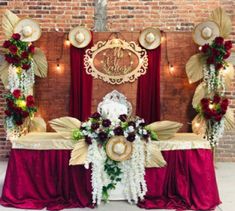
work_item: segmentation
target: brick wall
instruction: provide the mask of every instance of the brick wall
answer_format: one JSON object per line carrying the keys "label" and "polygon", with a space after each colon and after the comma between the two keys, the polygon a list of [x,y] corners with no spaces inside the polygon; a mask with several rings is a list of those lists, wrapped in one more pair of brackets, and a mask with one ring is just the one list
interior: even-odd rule
{"label": "brick wall", "polygon": [[[188,84],[184,69],[185,64],[189,57],[195,53],[196,47],[193,43],[191,37],[191,33],[193,26],[203,20],[208,16],[209,12],[221,4],[231,16],[233,23],[233,32],[230,39],[235,40],[235,2],[232,0],[177,0],[173,1],[165,0],[143,0],[129,1],[109,0],[107,5],[108,27],[110,31],[138,31],[147,26],[160,27],[163,31],[167,32],[167,47],[165,41],[162,46],[161,100],[162,119],[170,119],[180,121],[185,123],[183,130],[188,131],[190,127],[188,123],[193,118],[194,114],[190,104],[193,92],[196,86]],[[35,87],[36,93],[36,98],[39,108],[39,114],[47,120],[68,114],[69,90],[70,77],[69,70],[69,54],[68,47],[64,46],[62,51],[63,40],[67,37],[63,32],[67,32],[74,26],[82,24],[92,29],[94,24],[94,1],[90,0],[82,0],[78,1],[72,0],[55,0],[51,1],[47,0],[26,0],[22,1],[16,0],[1,0],[0,5],[0,14],[7,8],[18,14],[20,17],[29,16],[39,21],[44,32],[42,38],[35,44],[42,48],[48,57],[49,63],[49,74],[47,79],[37,79]],[[220,160],[229,161],[235,161],[235,131],[231,131],[226,133],[217,152],[217,156]],[[8,155],[10,144],[5,141],[5,133],[3,127],[3,110],[4,102],[2,98],[0,100],[0,159]],[[94,80],[93,94],[92,109],[94,110],[103,95],[113,88],[110,85],[106,86],[102,81]],[[132,93],[126,90],[127,85],[119,86],[118,89],[126,94],[133,104],[135,100],[136,82],[131,85]],[[235,110],[235,82],[233,82],[233,87],[228,91],[228,95],[232,100],[232,106]],[[170,63],[174,64],[175,70],[174,76],[169,73],[168,66],[166,59],[166,46]],[[61,71],[56,71],[56,58],[60,57],[62,52],[61,65]],[[1,27],[0,29],[0,43],[4,39]],[[172,111],[171,106],[182,112]],[[0,83],[0,93],[3,93],[3,87]],[[60,33],[54,31],[57,27]],[[49,99],[57,99],[53,102]],[[98,93],[97,90],[104,90]]]}

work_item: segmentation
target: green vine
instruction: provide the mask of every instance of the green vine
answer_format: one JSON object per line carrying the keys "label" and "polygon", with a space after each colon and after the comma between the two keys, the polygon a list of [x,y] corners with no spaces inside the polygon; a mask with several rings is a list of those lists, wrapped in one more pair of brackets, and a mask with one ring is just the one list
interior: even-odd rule
{"label": "green vine", "polygon": [[108,185],[104,186],[103,187],[102,192],[102,196],[105,203],[108,201],[109,195],[109,191],[116,188],[117,182],[119,182],[121,181],[121,177],[120,177],[123,172],[122,172],[120,167],[118,166],[119,162],[117,161],[112,160],[109,158],[107,158],[104,165],[104,170],[107,174],[108,175],[111,182]]}

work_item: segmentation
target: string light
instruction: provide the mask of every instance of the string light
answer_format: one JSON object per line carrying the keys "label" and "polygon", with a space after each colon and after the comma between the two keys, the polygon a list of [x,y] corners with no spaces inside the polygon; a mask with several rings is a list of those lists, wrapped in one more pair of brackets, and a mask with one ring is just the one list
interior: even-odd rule
{"label": "string light", "polygon": [[198,50],[199,49],[200,52],[202,50],[202,46],[199,46]]}
{"label": "string light", "polygon": [[162,36],[161,38],[161,42],[162,44],[165,40],[165,36]]}
{"label": "string light", "polygon": [[61,68],[59,63],[57,63],[56,70],[59,71],[60,71]]}
{"label": "string light", "polygon": [[169,66],[170,73],[173,73],[174,71],[174,67],[171,63]]}
{"label": "string light", "polygon": [[70,42],[68,36],[67,37],[65,41],[65,45],[67,46],[70,46]]}

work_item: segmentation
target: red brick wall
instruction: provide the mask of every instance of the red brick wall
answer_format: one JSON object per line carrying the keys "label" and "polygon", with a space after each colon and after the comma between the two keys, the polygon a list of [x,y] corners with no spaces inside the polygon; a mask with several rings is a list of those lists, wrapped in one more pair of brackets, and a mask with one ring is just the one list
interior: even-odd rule
{"label": "red brick wall", "polygon": [[[191,32],[194,24],[206,19],[210,11],[220,5],[224,7],[231,16],[233,23],[233,31],[231,38],[235,41],[235,21],[234,10],[235,2],[232,0],[205,0],[207,1],[195,0],[190,1],[184,0],[177,0],[173,1],[167,0],[127,1],[109,0],[107,5],[108,15],[108,26],[110,31],[138,31],[145,27],[149,26],[160,27],[163,31],[167,32],[167,47],[169,62],[175,65],[175,72],[172,76],[168,70],[168,65],[166,61],[166,42],[163,43],[162,48],[161,99],[162,103],[161,107],[162,115],[162,119],[170,119],[179,121],[185,124],[183,130],[186,131],[191,127],[188,123],[194,116],[190,102],[196,85],[188,84],[185,73],[184,68],[186,62],[191,55],[195,53],[196,48],[192,41]],[[94,1],[90,0],[71,1],[65,0],[52,1],[46,0],[36,1],[38,0],[24,1],[12,0],[14,1],[2,0],[0,3],[0,15],[5,8],[9,8],[21,17],[28,16],[37,19],[40,23],[44,33],[42,37],[37,43],[45,52],[49,61],[49,71],[48,78],[44,79],[37,79],[35,88],[36,92],[36,97],[39,108],[39,114],[47,120],[68,114],[69,92],[70,75],[69,72],[69,52],[66,46],[62,52],[63,39],[66,37],[63,33],[56,33],[55,28],[62,32],[68,32],[74,25],[85,24],[89,29],[93,28],[94,20]],[[235,131],[231,131],[226,133],[217,152],[220,160],[231,161],[235,161]],[[92,109],[94,110],[97,104],[104,95],[114,87],[104,84],[102,81],[94,80],[93,94]],[[9,143],[5,141],[5,133],[3,127],[3,110],[4,102],[2,98],[0,100],[0,116],[2,117],[0,121],[0,158],[6,157],[9,151]],[[136,83],[115,87],[128,96],[132,103],[135,103]],[[233,87],[228,91],[228,95],[232,100],[232,106],[235,110],[235,82],[233,82]],[[60,72],[56,71],[56,58],[60,57],[61,52],[62,56],[60,63],[62,67]],[[0,43],[3,39],[3,34],[0,28]],[[0,93],[3,93],[3,88],[0,84]],[[172,33],[179,31],[183,33]]]}

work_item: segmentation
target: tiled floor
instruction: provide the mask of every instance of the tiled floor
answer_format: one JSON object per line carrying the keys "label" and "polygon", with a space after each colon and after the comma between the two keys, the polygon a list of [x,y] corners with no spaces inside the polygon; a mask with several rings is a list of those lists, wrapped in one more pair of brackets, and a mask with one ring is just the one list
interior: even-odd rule
{"label": "tiled floor", "polygon": [[[235,211],[235,163],[218,163],[217,166],[217,170],[216,168],[218,187],[219,185],[220,196],[223,203],[215,210],[218,211]],[[143,211],[143,209],[141,209],[135,206],[130,205],[127,203],[123,201],[114,201],[116,202],[111,202],[105,205],[102,205],[98,207],[100,208],[94,210],[101,211],[135,211],[139,210]],[[6,166],[7,168],[7,162],[0,161],[0,194],[2,191],[2,187],[5,176]],[[81,209],[75,208],[77,209],[67,209],[64,211],[90,211],[95,209]],[[18,209],[11,208],[7,208],[0,206],[0,211],[9,211],[16,210]],[[159,211],[167,211],[165,210],[156,210]]]}

